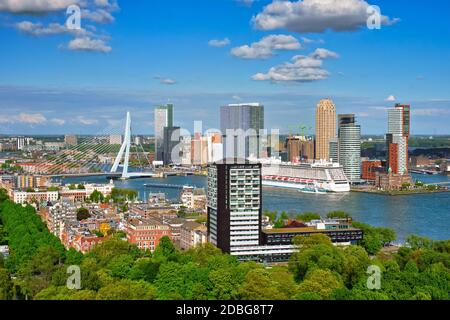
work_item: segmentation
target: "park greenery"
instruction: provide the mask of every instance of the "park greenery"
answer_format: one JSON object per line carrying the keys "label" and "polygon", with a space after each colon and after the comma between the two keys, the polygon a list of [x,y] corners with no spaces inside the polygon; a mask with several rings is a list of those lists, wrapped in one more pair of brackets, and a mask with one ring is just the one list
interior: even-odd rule
{"label": "park greenery", "polygon": [[[411,299],[415,300],[450,299],[450,241],[436,241],[416,236],[409,237],[406,246],[400,247],[398,254],[387,254],[380,250],[369,253],[363,244],[346,247],[335,247],[327,237],[319,234],[308,237],[297,237],[294,243],[301,249],[292,256],[288,264],[269,267],[255,262],[238,262],[235,257],[225,254],[210,244],[182,252],[177,250],[168,237],[163,237],[154,252],[143,251],[122,239],[124,235],[114,234],[85,255],[72,249],[66,250],[57,238],[51,234],[31,206],[24,207],[13,203],[5,198],[0,189],[0,216],[1,234],[10,247],[10,256],[5,259],[0,258],[0,299],[69,300],[99,300],[202,299],[245,300],[251,299],[308,300],[315,299],[362,300]],[[66,286],[68,266],[79,265],[81,272],[81,289],[72,291]],[[368,265],[378,265],[382,273],[380,290],[367,289]],[[379,239],[384,231],[360,223],[361,228],[381,242],[389,242],[393,236],[389,232]]]}

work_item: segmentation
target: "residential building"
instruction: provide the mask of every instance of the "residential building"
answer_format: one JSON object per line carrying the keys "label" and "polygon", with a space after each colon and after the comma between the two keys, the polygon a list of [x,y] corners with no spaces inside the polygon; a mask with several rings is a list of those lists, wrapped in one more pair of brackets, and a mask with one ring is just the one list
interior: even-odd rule
{"label": "residential building", "polygon": [[261,172],[261,164],[254,164],[247,161],[244,163],[228,163],[231,161],[223,161],[227,163],[212,163],[208,169],[208,218],[207,222],[209,243],[210,242],[219,248],[224,252],[231,253],[237,248],[256,246],[260,245],[261,241],[261,229],[262,207],[261,199],[262,195]]}
{"label": "residential building", "polygon": [[33,175],[16,175],[18,176],[14,176],[14,188],[19,189],[33,188],[37,188],[46,187],[47,186],[49,182],[49,178],[45,176]]}
{"label": "residential building", "polygon": [[207,227],[202,224],[192,221],[187,221],[181,226],[180,231],[180,248],[183,250],[188,250],[197,246],[207,243]]}
{"label": "residential building", "polygon": [[12,191],[12,197],[14,202],[20,204],[30,203],[35,202],[49,202],[57,201],[59,196],[58,191],[37,191],[33,192],[19,191],[16,190]]}
{"label": "residential building", "polygon": [[61,232],[64,225],[72,225],[77,223],[77,207],[65,202],[57,202],[51,205],[46,208],[48,212],[46,216],[46,223],[48,228],[51,233],[58,237],[60,237]]}
{"label": "residential building", "polygon": [[158,245],[162,237],[166,236],[172,239],[172,233],[169,225],[162,223],[160,220],[151,218],[144,219],[142,218],[140,219],[132,218],[127,220],[125,228],[128,242],[137,245],[141,249],[146,250],[150,250],[152,253]]}
{"label": "residential building", "polygon": [[316,148],[315,152],[316,156],[316,159],[329,161],[330,157],[329,146],[332,139],[336,138],[336,107],[331,99],[322,99],[318,104],[316,110]]}
{"label": "residential building", "polygon": [[197,188],[190,186],[184,186],[181,192],[180,198],[183,205],[189,209],[197,210],[202,211],[202,212],[206,210],[206,194],[205,189],[201,188]]}

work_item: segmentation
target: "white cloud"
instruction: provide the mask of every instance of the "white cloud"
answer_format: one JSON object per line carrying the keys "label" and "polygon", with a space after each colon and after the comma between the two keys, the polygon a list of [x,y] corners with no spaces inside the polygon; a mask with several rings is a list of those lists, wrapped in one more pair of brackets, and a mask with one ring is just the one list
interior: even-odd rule
{"label": "white cloud", "polygon": [[49,25],[45,26],[40,23],[34,23],[30,21],[22,21],[15,24],[16,29],[23,33],[38,37],[41,36],[45,36],[61,34],[72,34],[78,36],[88,36],[93,35],[91,32],[84,29],[69,29],[64,25],[56,23],[50,23]]}
{"label": "white cloud", "polygon": [[17,14],[42,14],[46,13],[60,10],[65,9],[69,6],[73,4],[78,4],[82,1],[78,0],[0,0],[0,12],[9,12]]}
{"label": "white cloud", "polygon": [[339,55],[336,53],[332,51],[322,48],[318,48],[310,55],[314,58],[319,59],[335,58],[339,58]]}
{"label": "white cloud", "polygon": [[291,62],[286,62],[277,66],[270,68],[267,73],[258,73],[252,76],[252,79],[256,81],[265,81],[269,80],[275,82],[309,82],[323,80],[329,77],[330,73],[322,68],[323,60],[329,58],[338,58],[338,54],[328,50],[319,48],[308,56],[300,55],[294,56],[291,60]]}
{"label": "white cloud", "polygon": [[252,43],[251,45],[245,45],[231,49],[231,55],[244,59],[266,59],[272,57],[275,53],[276,50],[297,50],[301,48],[301,44],[295,37],[288,35],[270,35],[261,39],[260,41]]}
{"label": "white cloud", "polygon": [[243,100],[242,99],[240,96],[234,95],[233,94],[232,99],[239,101]]}
{"label": "white cloud", "polygon": [[46,122],[47,120],[45,116],[40,113],[23,113],[23,112],[18,115],[13,116],[3,115],[0,119],[0,123],[11,123],[11,124],[15,123],[36,124],[42,124]]}
{"label": "white cloud", "polygon": [[162,84],[169,85],[173,85],[177,83],[177,81],[171,78],[159,76],[155,76],[154,79],[160,80],[158,81]]}
{"label": "white cloud", "polygon": [[[265,6],[262,12],[253,17],[253,23],[256,28],[264,30],[285,29],[296,32],[305,33],[321,33],[330,29],[336,31],[353,31],[366,26],[368,17],[367,9],[369,5],[365,0],[317,0],[281,1],[275,0],[270,4]],[[384,25],[389,25],[398,21],[398,19],[391,19],[386,16],[381,16],[381,23]]]}
{"label": "white cloud", "polygon": [[160,83],[163,84],[172,85],[177,83],[176,80],[168,78],[164,78],[166,79],[161,79]]}
{"label": "white cloud", "polygon": [[223,38],[225,39],[213,39],[208,42],[208,45],[214,47],[223,47],[227,46],[231,43],[229,39],[227,38]]}
{"label": "white cloud", "polygon": [[389,95],[385,100],[385,101],[392,102],[396,101],[396,97],[393,95]]}
{"label": "white cloud", "polygon": [[101,39],[93,39],[89,37],[79,37],[81,38],[76,38],[70,41],[68,45],[68,49],[76,51],[86,51],[97,52],[108,53],[113,49],[108,45],[107,45],[105,41]]}
{"label": "white cloud", "polygon": [[94,119],[85,118],[84,116],[79,116],[76,118],[79,123],[85,125],[91,125],[98,124],[98,120]]}
{"label": "white cloud", "polygon": [[98,9],[94,10],[84,9],[81,14],[82,18],[83,19],[87,19],[92,21],[96,23],[105,24],[113,23],[115,20],[111,13],[104,9]]}
{"label": "white cloud", "polygon": [[63,119],[58,118],[54,118],[50,120],[51,123],[61,126],[65,124],[67,122]]}
{"label": "white cloud", "polygon": [[322,39],[313,39],[305,37],[302,37],[301,40],[306,44],[316,43],[320,44],[324,44],[326,42]]}

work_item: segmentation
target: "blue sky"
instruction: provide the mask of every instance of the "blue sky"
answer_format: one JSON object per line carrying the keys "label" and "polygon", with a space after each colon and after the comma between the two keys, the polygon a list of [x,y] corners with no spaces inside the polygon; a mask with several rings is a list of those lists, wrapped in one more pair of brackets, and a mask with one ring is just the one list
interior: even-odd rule
{"label": "blue sky", "polygon": [[[170,101],[175,105],[175,123],[191,131],[194,120],[203,120],[205,127],[219,127],[218,109],[221,104],[241,102],[262,102],[266,107],[266,126],[285,129],[290,125],[303,124],[314,127],[314,107],[321,98],[332,97],[339,113],[356,113],[364,134],[384,133],[386,129],[386,108],[398,103],[410,103],[413,109],[412,130],[414,134],[449,134],[450,106],[450,3],[445,0],[421,1],[305,0],[301,1],[201,0],[184,1],[152,0],[115,1],[111,0],[43,0],[39,6],[30,0],[0,0],[0,38],[3,46],[0,52],[0,133],[36,134],[41,133],[97,133],[121,126],[127,110],[131,110],[136,133],[153,134],[153,106]],[[77,3],[82,10],[81,31],[73,32],[65,28],[67,4]],[[380,30],[369,30],[365,24],[367,3],[381,7],[382,23]],[[320,10],[310,11],[313,3]]]}

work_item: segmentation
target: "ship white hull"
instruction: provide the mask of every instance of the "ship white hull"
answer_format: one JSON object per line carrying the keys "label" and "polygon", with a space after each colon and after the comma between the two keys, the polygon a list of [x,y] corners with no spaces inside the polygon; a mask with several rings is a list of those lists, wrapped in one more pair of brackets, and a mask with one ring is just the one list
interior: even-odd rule
{"label": "ship white hull", "polygon": [[[262,179],[262,186],[268,186],[281,188],[296,189],[303,192],[311,192],[311,185],[293,182],[281,181],[268,180]],[[350,188],[349,184],[336,184],[332,182],[326,182],[320,183],[318,182],[314,184],[314,187],[327,192],[333,192],[337,193],[344,192],[349,192]]]}

